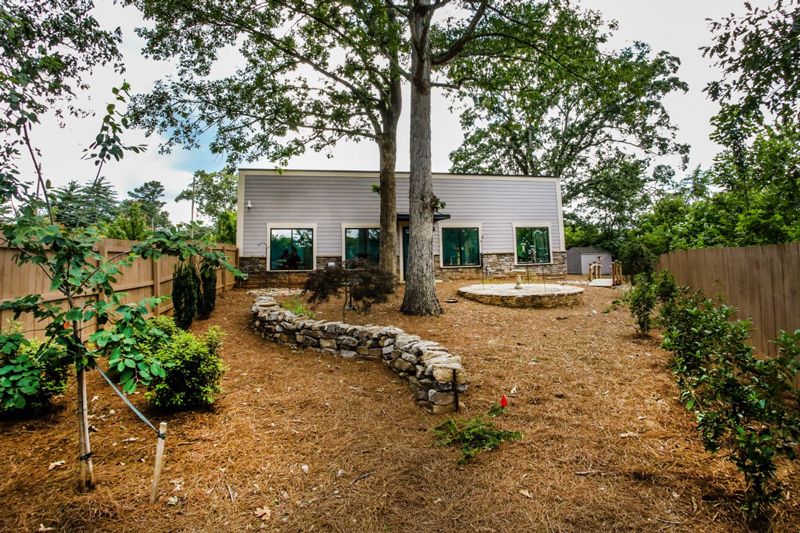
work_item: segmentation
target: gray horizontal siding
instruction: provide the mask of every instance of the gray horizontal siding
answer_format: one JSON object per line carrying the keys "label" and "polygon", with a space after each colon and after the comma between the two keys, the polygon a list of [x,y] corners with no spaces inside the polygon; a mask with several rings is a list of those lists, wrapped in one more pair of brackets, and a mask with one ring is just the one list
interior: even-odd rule
{"label": "gray horizontal siding", "polygon": [[[371,191],[371,186],[378,178],[361,175],[349,176],[316,177],[297,175],[261,175],[247,174],[244,178],[244,201],[251,203],[252,209],[244,209],[242,256],[264,255],[267,224],[292,223],[317,223],[316,248],[317,256],[341,256],[341,223],[346,222],[379,222],[379,196]],[[438,178],[434,176],[434,193],[448,205],[441,212],[451,215],[451,221],[481,223],[483,235],[483,253],[513,252],[512,223],[543,221],[550,223],[554,251],[563,250],[563,239],[559,229],[557,181],[548,179],[512,179]],[[408,213],[408,177],[397,176],[397,197],[398,213]],[[438,253],[438,230],[434,239],[434,252]]]}

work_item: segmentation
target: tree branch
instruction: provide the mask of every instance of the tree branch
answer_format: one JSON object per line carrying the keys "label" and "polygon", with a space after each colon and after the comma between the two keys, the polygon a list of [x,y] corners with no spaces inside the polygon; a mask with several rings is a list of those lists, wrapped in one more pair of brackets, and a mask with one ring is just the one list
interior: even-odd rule
{"label": "tree branch", "polygon": [[[436,56],[432,57],[431,61],[432,65],[445,65],[459,55],[469,41],[472,40],[475,30],[483,17],[488,5],[488,0],[482,0],[468,26],[460,38],[453,43],[448,50]],[[443,0],[441,2],[448,3]]]}

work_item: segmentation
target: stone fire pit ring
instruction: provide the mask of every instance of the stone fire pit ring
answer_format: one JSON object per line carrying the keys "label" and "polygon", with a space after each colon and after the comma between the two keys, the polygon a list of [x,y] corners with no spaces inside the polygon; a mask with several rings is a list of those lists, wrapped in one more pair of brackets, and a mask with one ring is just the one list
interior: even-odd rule
{"label": "stone fire pit ring", "polygon": [[462,287],[458,290],[458,294],[465,298],[486,304],[516,308],[547,308],[570,307],[582,304],[584,289],[578,287],[555,284],[521,284],[518,289],[515,284],[491,284],[487,283]]}

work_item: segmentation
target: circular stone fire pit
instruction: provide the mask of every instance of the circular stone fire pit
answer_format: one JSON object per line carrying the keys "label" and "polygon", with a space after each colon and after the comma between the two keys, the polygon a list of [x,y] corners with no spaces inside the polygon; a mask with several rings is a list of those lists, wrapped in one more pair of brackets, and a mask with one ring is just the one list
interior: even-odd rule
{"label": "circular stone fire pit", "polygon": [[472,285],[463,287],[458,290],[458,294],[465,298],[491,305],[520,308],[545,308],[568,307],[581,304],[582,300],[584,289],[572,286],[553,284],[521,284],[518,289],[514,284],[488,284],[484,285]]}

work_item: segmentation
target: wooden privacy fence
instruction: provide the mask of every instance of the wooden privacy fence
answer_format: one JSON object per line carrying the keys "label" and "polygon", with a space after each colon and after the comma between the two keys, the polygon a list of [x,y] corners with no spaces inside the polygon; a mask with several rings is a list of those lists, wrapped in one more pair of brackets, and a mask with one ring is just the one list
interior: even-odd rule
{"label": "wooden privacy fence", "polygon": [[[172,289],[173,270],[179,258],[164,256],[158,260],[137,258],[130,267],[123,268],[114,286],[116,292],[126,293],[121,300],[125,303],[138,302],[145,298],[153,296],[170,296]],[[44,300],[59,304],[65,300],[60,292],[51,291],[49,279],[37,265],[27,264],[19,267],[12,258],[18,253],[17,249],[0,246],[0,301],[11,299],[31,294],[41,294]],[[106,258],[129,251],[138,241],[106,239],[98,244],[97,251]],[[42,338],[46,323],[34,320],[29,314],[23,314],[19,319],[28,338]],[[218,272],[217,292],[223,292],[232,288],[235,282],[234,275],[221,268]],[[229,261],[234,265],[238,265],[238,249],[233,245],[220,244],[213,248],[224,252]],[[154,314],[158,315],[170,312],[174,306],[169,299],[157,307]],[[9,319],[13,319],[13,313],[9,311],[0,311],[0,329],[6,329]],[[78,301],[97,297],[90,295],[81,297]],[[90,324],[85,331],[94,332],[94,327]]]}
{"label": "wooden privacy fence", "polygon": [[659,257],[658,268],[671,271],[679,285],[702,291],[708,297],[721,299],[725,303],[738,308],[738,318],[752,320],[751,339],[754,347],[761,354],[776,355],[776,347],[772,342],[781,330],[792,331],[800,328],[800,242],[788,244],[755,246],[736,248],[711,248],[674,251]]}

